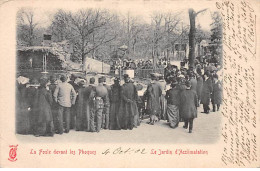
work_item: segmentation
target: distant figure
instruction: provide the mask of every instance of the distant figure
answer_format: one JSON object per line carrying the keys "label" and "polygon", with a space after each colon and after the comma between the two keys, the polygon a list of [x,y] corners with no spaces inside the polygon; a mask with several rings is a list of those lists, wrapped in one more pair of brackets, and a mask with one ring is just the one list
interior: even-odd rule
{"label": "distant figure", "polygon": [[137,91],[135,86],[131,81],[130,83],[130,78],[128,74],[125,74],[124,76],[124,80],[125,82],[121,90],[121,99],[122,97],[120,108],[120,128],[125,130],[128,129],[132,130],[134,128],[132,127],[136,127],[140,124],[139,121],[139,115],[137,106],[136,101],[138,100],[138,96]]}
{"label": "distant figure", "polygon": [[112,130],[118,130],[119,128],[119,111],[121,99],[121,91],[120,80],[119,78],[115,78],[114,80],[114,84],[111,87],[111,94],[110,103],[111,101],[110,107],[109,124],[109,129]]}
{"label": "distant figure", "polygon": [[213,112],[215,112],[216,110],[216,104],[217,106],[217,110],[218,112],[220,107],[220,106],[222,102],[222,87],[221,83],[218,79],[218,75],[216,74],[214,75],[213,76],[213,89],[212,98]]}
{"label": "distant figure", "polygon": [[71,84],[67,83],[67,77],[63,75],[59,79],[63,82],[58,84],[54,92],[54,96],[55,102],[57,102],[59,104],[58,109],[58,132],[59,134],[63,134],[63,117],[65,120],[65,133],[68,133],[70,129],[70,118],[71,118],[70,114],[70,110],[71,106],[75,104],[76,99],[76,95],[77,96],[75,91]]}
{"label": "distant figure", "polygon": [[36,127],[35,135],[36,137],[41,136],[53,136],[54,134],[54,129],[52,112],[51,107],[53,100],[52,96],[50,91],[46,89],[49,81],[46,77],[42,77],[40,80],[40,86],[38,90],[37,97],[33,100],[37,101],[37,106],[36,113],[37,111],[36,121]]}
{"label": "distant figure", "polygon": [[201,102],[203,105],[204,113],[208,114],[210,110],[209,103],[210,105],[210,99],[212,91],[213,91],[212,82],[209,76],[209,72],[207,72],[204,74],[205,80],[203,83],[203,86],[201,96]]}
{"label": "distant figure", "polygon": [[190,81],[186,81],[185,85],[187,86],[186,90],[181,91],[180,94],[180,116],[184,121],[185,124],[184,124],[183,128],[187,129],[189,126],[189,133],[192,133],[193,125],[193,121],[197,116],[197,95],[195,91],[191,90],[191,85]]}
{"label": "distant figure", "polygon": [[179,114],[180,96],[180,92],[176,87],[178,83],[176,80],[171,83],[171,89],[166,92],[166,96],[165,97],[167,100],[167,108],[166,113],[168,117],[168,120],[171,128],[174,128],[178,127],[179,121]]}

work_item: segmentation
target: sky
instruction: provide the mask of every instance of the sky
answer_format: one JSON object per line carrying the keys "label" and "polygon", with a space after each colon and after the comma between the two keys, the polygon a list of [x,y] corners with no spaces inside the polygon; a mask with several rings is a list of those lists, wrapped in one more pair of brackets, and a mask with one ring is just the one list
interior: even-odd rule
{"label": "sky", "polygon": [[[66,0],[65,3],[58,6],[52,7],[48,6],[44,7],[44,6],[32,8],[35,14],[35,20],[39,22],[42,27],[48,27],[51,23],[51,19],[53,15],[58,8],[68,10],[73,12],[83,8],[100,8],[100,9],[104,8],[125,15],[129,12],[133,16],[138,16],[142,18],[145,22],[150,23],[152,18],[150,17],[153,12],[177,12],[175,13],[181,12],[180,16],[183,20],[183,24],[189,24],[188,8],[192,7],[196,11],[198,11],[207,8],[205,12],[198,15],[196,19],[196,25],[200,24],[203,29],[209,31],[210,29],[210,24],[212,23],[211,14],[215,9],[210,5],[208,5],[212,7],[209,8],[205,5],[201,7],[197,5],[196,6],[191,3],[187,4],[173,1],[162,0],[152,1],[147,0],[145,1],[91,1],[91,3],[79,3],[71,4],[74,1],[70,1],[70,5],[66,5]],[[195,3],[196,5],[196,1],[192,1]],[[73,6],[73,8],[70,7]]]}

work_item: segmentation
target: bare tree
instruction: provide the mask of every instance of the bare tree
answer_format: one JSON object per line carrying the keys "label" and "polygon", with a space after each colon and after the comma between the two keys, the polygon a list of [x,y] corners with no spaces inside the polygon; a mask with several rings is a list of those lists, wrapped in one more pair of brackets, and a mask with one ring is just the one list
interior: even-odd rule
{"label": "bare tree", "polygon": [[73,37],[76,42],[77,48],[81,57],[81,59],[82,63],[85,59],[86,55],[95,50],[100,46],[111,41],[116,38],[116,35],[112,36],[107,32],[111,31],[109,24],[110,24],[113,18],[113,15],[104,10],[98,10],[89,9],[85,10],[81,10],[76,13],[75,14],[70,12],[68,15],[69,25],[73,33]]}
{"label": "bare tree", "polygon": [[198,14],[203,12],[207,10],[208,9],[204,9],[197,12],[194,11],[194,9],[189,9],[190,26],[189,41],[189,65],[190,67],[194,67],[195,57],[195,42],[196,30],[196,26],[195,21]]}
{"label": "bare tree", "polygon": [[18,38],[19,38],[27,44],[27,45],[32,46],[34,45],[34,40],[36,36],[35,35],[35,31],[36,27],[38,24],[35,20],[34,14],[32,10],[26,9],[20,9],[22,10],[18,11],[17,16]]}

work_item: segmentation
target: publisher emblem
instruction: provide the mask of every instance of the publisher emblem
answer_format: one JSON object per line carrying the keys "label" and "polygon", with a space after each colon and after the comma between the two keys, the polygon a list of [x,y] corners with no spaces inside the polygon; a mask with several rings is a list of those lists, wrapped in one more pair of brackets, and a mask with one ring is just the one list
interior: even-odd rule
{"label": "publisher emblem", "polygon": [[17,151],[16,153],[17,149],[17,146],[19,145],[10,145],[9,148],[10,146],[9,156],[8,160],[12,162],[16,161],[17,160],[16,155],[17,157]]}

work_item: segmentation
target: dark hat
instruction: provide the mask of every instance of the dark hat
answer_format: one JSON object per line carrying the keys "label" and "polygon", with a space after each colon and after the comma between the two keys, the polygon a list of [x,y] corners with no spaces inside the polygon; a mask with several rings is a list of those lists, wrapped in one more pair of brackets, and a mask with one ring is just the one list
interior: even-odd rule
{"label": "dark hat", "polygon": [[106,82],[106,77],[104,76],[102,76],[103,82]]}
{"label": "dark hat", "polygon": [[51,75],[50,78],[50,82],[53,83],[57,80],[57,77],[55,75]]}
{"label": "dark hat", "polygon": [[188,79],[185,83],[185,84],[187,87],[191,87],[191,83]]}
{"label": "dark hat", "polygon": [[78,83],[79,86],[81,86],[85,85],[85,81],[84,80],[80,80]]}
{"label": "dark hat", "polygon": [[91,83],[89,84],[94,84],[95,82],[95,78],[93,77],[91,77],[89,81]]}
{"label": "dark hat", "polygon": [[67,80],[67,77],[64,75],[61,75],[60,79],[63,83],[64,82]]}
{"label": "dark hat", "polygon": [[114,81],[116,82],[120,82],[120,78],[119,77],[115,77]]}
{"label": "dark hat", "polygon": [[30,78],[30,84],[38,84],[38,80],[36,78],[32,78],[31,80]]}
{"label": "dark hat", "polygon": [[43,86],[44,86],[48,83],[49,79],[45,76],[44,76],[40,78],[40,85]]}
{"label": "dark hat", "polygon": [[99,78],[98,79],[98,83],[103,83],[103,78],[101,77]]}
{"label": "dark hat", "polygon": [[130,78],[128,74],[124,74],[124,78],[127,79],[125,78]]}

